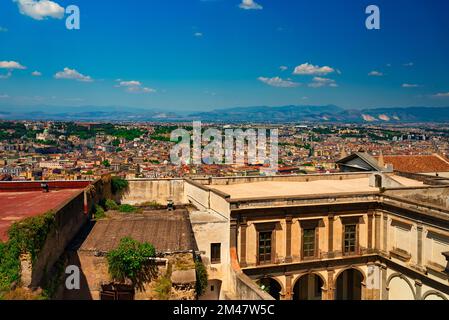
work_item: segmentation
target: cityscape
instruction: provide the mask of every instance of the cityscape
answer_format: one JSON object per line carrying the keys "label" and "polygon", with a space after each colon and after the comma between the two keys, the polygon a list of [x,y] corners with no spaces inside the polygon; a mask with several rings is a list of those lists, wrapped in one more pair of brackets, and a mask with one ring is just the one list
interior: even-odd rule
{"label": "cityscape", "polygon": [[388,301],[449,300],[449,63],[448,57],[449,5],[446,1],[395,1],[357,2],[342,11],[337,0],[318,5],[317,1],[211,0],[169,1],[152,0],[102,4],[98,1],[4,0],[0,6],[0,304],[13,300],[89,301],[94,300],[144,300],[168,312],[171,317],[262,316],[275,320],[288,310],[315,300]]}

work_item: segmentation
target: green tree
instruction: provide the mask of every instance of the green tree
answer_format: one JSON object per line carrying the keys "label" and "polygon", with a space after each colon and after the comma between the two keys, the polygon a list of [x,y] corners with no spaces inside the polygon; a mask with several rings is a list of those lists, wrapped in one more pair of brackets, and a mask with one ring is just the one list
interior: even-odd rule
{"label": "green tree", "polygon": [[123,283],[127,280],[130,280],[135,287],[143,291],[145,281],[146,282],[151,281],[157,274],[157,268],[155,264],[152,260],[157,254],[153,245],[147,242],[141,243],[129,237],[126,237],[121,239],[120,243],[117,249],[110,251],[107,255],[108,267],[109,273],[113,280]]}

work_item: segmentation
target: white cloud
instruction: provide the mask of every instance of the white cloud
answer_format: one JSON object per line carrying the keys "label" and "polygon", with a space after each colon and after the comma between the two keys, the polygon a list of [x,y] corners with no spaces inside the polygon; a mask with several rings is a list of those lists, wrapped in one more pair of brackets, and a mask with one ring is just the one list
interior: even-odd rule
{"label": "white cloud", "polygon": [[195,32],[194,35],[196,37],[202,37],[203,35],[203,33],[199,32]]}
{"label": "white cloud", "polygon": [[0,26],[0,32],[8,32],[8,29]]}
{"label": "white cloud", "polygon": [[19,63],[14,61],[0,61],[0,69],[6,69],[10,70],[15,69],[26,69],[26,67],[25,67]]}
{"label": "white cloud", "polygon": [[289,68],[286,66],[280,66],[280,70],[283,71],[285,71]]}
{"label": "white cloud", "polygon": [[66,79],[79,81],[84,82],[93,82],[93,79],[89,76],[84,75],[80,73],[76,70],[65,67],[63,71],[57,72],[54,77],[57,79]]}
{"label": "white cloud", "polygon": [[313,65],[308,63],[304,63],[296,67],[293,73],[293,74],[298,75],[324,75],[335,72],[336,71],[332,68],[328,66],[324,66],[322,67]]}
{"label": "white cloud", "polygon": [[42,75],[42,73],[38,71],[34,71],[30,74],[33,76],[38,77]]}
{"label": "white cloud", "polygon": [[280,87],[287,88],[296,87],[300,85],[300,83],[294,82],[289,79],[283,79],[279,77],[274,77],[270,78],[264,77],[259,77],[258,80],[268,85],[275,87]]}
{"label": "white cloud", "polygon": [[444,92],[446,93],[438,93],[434,95],[433,96],[433,97],[440,98],[448,98],[449,96],[449,92]]}
{"label": "white cloud", "polygon": [[264,8],[253,0],[242,0],[242,1],[239,6],[241,9],[250,10],[260,10]]}
{"label": "white cloud", "polygon": [[403,85],[402,83],[402,88],[416,88],[421,86],[417,84],[412,84],[404,83]]}
{"label": "white cloud", "polygon": [[335,80],[327,78],[319,77],[314,77],[313,80],[314,81],[307,86],[314,88],[325,87],[327,86],[330,87],[338,87],[338,86],[335,81]]}
{"label": "white cloud", "polygon": [[368,76],[375,76],[380,77],[384,75],[383,73],[375,70],[371,71],[369,74],[368,72]]}
{"label": "white cloud", "polygon": [[133,80],[129,81],[123,81],[119,79],[115,80],[120,83],[115,87],[121,87],[126,88],[126,91],[130,93],[152,93],[156,92],[156,90],[151,88],[145,87],[144,87],[140,81]]}
{"label": "white cloud", "polygon": [[403,64],[403,66],[407,67],[411,67],[415,65],[414,64],[413,62],[411,62]]}
{"label": "white cloud", "polygon": [[21,14],[26,15],[36,20],[41,20],[45,19],[49,17],[58,19],[62,19],[64,17],[65,9],[55,2],[48,0],[12,0],[17,3]]}
{"label": "white cloud", "polygon": [[0,74],[0,79],[7,79],[11,77],[12,76],[12,72],[10,71],[9,71],[5,74]]}

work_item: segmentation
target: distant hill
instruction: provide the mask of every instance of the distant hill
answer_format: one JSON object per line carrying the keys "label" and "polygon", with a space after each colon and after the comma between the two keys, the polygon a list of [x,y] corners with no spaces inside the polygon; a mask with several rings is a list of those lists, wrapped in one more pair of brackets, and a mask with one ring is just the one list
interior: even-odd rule
{"label": "distant hill", "polygon": [[400,108],[396,107],[386,108],[354,109],[346,109],[333,105],[318,106],[306,105],[286,105],[288,106],[270,107],[266,106],[238,107],[214,110],[209,112],[184,113],[178,113],[166,111],[119,107],[100,107],[92,106],[61,108],[47,106],[10,108],[14,111],[0,111],[0,119],[7,120],[39,120],[72,121],[148,121],[154,122],[173,121],[185,121],[200,120],[206,122],[256,122],[279,123],[304,121],[309,122],[335,122],[358,123],[372,123],[449,122],[449,107],[410,107]]}
{"label": "distant hill", "polygon": [[233,122],[246,121],[265,122],[294,122],[301,121],[324,122],[352,122],[356,123],[363,122],[449,122],[449,107],[431,107],[383,108],[364,109],[360,110],[352,109],[343,109],[337,106],[331,105],[325,106],[308,106],[252,107],[236,108],[216,110],[211,112],[195,113],[190,115],[191,118],[207,121],[228,121]]}
{"label": "distant hill", "polygon": [[343,109],[337,106],[332,105],[322,106],[298,106],[290,105],[288,106],[272,107],[262,106],[222,109],[210,112],[196,113],[190,115],[190,117],[206,121],[243,121],[266,122],[272,121],[275,122],[284,122],[300,120],[301,121],[317,121],[326,120],[333,115],[343,112]]}

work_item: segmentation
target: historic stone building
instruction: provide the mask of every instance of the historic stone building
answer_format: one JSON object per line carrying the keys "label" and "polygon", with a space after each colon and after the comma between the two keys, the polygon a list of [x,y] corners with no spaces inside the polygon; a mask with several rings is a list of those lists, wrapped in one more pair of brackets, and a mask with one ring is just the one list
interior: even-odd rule
{"label": "historic stone building", "polygon": [[174,198],[180,203],[191,203],[191,218],[197,246],[209,268],[211,285],[206,297],[213,299],[311,299],[371,299],[449,299],[449,186],[440,181],[432,185],[418,180],[405,177],[399,173],[368,172],[274,177],[241,177],[151,181],[151,189],[144,180],[130,181],[130,203],[137,199],[154,197],[160,200]]}

